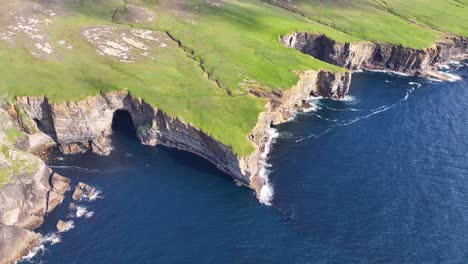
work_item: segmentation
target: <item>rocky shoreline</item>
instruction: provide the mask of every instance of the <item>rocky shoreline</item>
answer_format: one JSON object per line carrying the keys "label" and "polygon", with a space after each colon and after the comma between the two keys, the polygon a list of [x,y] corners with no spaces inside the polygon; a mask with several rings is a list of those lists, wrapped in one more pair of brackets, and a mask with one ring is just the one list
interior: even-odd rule
{"label": "rocky shoreline", "polygon": [[[335,73],[324,71],[298,71],[299,81],[294,87],[285,91],[267,91],[257,88],[251,88],[249,94],[267,99],[265,110],[259,115],[257,125],[247,137],[255,147],[255,151],[248,156],[239,157],[227,146],[195,127],[167,114],[160,109],[151,106],[141,99],[134,97],[126,91],[116,91],[88,97],[80,101],[52,104],[44,97],[19,97],[14,105],[4,103],[0,110],[2,119],[27,134],[28,143],[22,147],[24,152],[37,152],[40,146],[58,146],[63,153],[68,154],[90,151],[104,155],[109,154],[112,149],[111,135],[113,118],[116,111],[126,111],[131,117],[141,143],[148,145],[162,145],[194,153],[207,159],[239,183],[255,190],[260,199],[266,203],[270,202],[271,196],[264,188],[269,188],[264,168],[272,137],[271,126],[289,120],[297,110],[307,105],[306,100],[311,96],[321,96],[335,98],[343,98],[348,91],[351,82],[352,72],[346,71]],[[435,66],[453,59],[468,59],[468,38],[448,37],[424,50],[415,50],[386,44],[364,43],[337,43],[320,34],[295,33],[280,38],[281,43],[322,60],[351,70],[368,69],[381,69],[422,76],[435,76]],[[62,201],[65,193],[69,188],[69,180],[55,173],[41,160],[33,155],[28,156],[37,163],[33,173],[13,175],[12,180],[3,186],[0,190],[0,263],[12,263],[39,242],[40,235],[32,231],[43,223],[44,217]],[[3,127],[0,134],[5,134],[8,127]]]}
{"label": "rocky shoreline", "polygon": [[296,32],[281,37],[279,42],[288,47],[293,48],[301,52],[312,56],[320,60],[351,70],[371,69],[372,70],[386,70],[424,77],[431,77],[443,80],[448,80],[451,78],[435,70],[436,66],[445,63],[450,60],[461,60],[468,59],[468,38],[450,35],[441,38],[428,48],[420,50],[394,45],[369,42],[341,43],[335,41],[322,34],[302,32]]}

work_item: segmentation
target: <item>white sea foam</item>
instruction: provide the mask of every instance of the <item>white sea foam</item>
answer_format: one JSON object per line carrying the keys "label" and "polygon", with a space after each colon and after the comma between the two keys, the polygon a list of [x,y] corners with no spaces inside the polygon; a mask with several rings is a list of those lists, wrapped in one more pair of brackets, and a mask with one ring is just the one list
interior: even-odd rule
{"label": "white sea foam", "polygon": [[335,119],[332,119],[326,118],[316,113],[313,114],[313,115],[323,120],[331,122],[336,122],[339,120]]}
{"label": "white sea foam", "polygon": [[314,104],[311,103],[309,107],[306,107],[302,109],[302,112],[307,113],[311,112],[315,112],[321,109],[319,105],[318,107],[318,105],[314,103]]}
{"label": "white sea foam", "polygon": [[333,99],[337,101],[350,102],[356,102],[356,98],[355,97],[350,95],[346,95],[345,97],[338,99]]}
{"label": "white sea foam", "polygon": [[324,107],[330,110],[335,111],[346,111],[361,112],[365,110],[353,108],[348,108],[340,109],[334,108],[324,105]]}
{"label": "white sea foam", "polygon": [[415,82],[409,82],[410,85],[413,85],[417,87],[418,88],[419,88],[423,85],[422,84]]}
{"label": "white sea foam", "polygon": [[42,239],[43,243],[51,243],[49,244],[53,245],[57,244],[61,242],[61,236],[56,233],[52,233],[47,235]]}
{"label": "white sea foam", "polygon": [[449,70],[450,68],[451,67],[447,64],[442,64],[444,65],[439,65],[438,68],[440,69]]}
{"label": "white sea foam", "polygon": [[46,249],[44,245],[41,244],[31,249],[28,253],[28,254],[19,259],[20,262],[31,262],[32,259],[38,254],[44,254],[42,253],[46,251]]}
{"label": "white sea foam", "polygon": [[98,190],[96,190],[95,187],[89,196],[85,195],[85,199],[86,198],[90,201],[95,201],[95,200],[103,197],[101,195],[102,191]]}
{"label": "white sea foam", "polygon": [[51,168],[66,169],[75,169],[80,170],[87,171],[90,169],[76,166],[48,166]]}
{"label": "white sea foam", "polygon": [[76,206],[76,211],[75,216],[78,218],[80,218],[86,215],[88,212],[87,208],[83,206]]}
{"label": "white sea foam", "polygon": [[462,80],[462,77],[458,75],[452,73],[444,72],[442,73],[446,75],[449,76],[449,77],[448,81],[450,82],[454,82]]}
{"label": "white sea foam", "polygon": [[403,76],[410,76],[412,75],[400,72],[388,70],[384,70],[370,69],[366,69],[366,71],[375,72],[385,73],[389,74],[393,74]]}
{"label": "white sea foam", "polygon": [[268,156],[271,150],[271,147],[275,140],[279,135],[276,129],[272,128],[268,129],[269,138],[266,144],[265,143],[265,148],[262,154],[261,153],[261,158],[260,162],[261,166],[259,173],[259,177],[263,180],[263,186],[262,186],[259,194],[258,195],[260,202],[266,205],[270,206],[273,198],[274,192],[273,187],[269,181],[269,176],[271,165],[267,162]]}
{"label": "white sea foam", "polygon": [[27,255],[26,255],[22,257],[17,261],[24,262],[28,262],[32,263],[32,260],[36,255],[41,254],[41,255],[45,253],[47,249],[46,246],[49,245],[54,245],[61,242],[61,236],[56,233],[52,233],[43,237],[40,241],[38,245],[30,250]]}
{"label": "white sea foam", "polygon": [[[393,108],[402,102],[408,100],[409,96],[411,95],[415,88],[413,87],[408,89],[404,97],[394,103],[390,105],[385,105],[371,110],[368,114],[360,116],[350,120],[341,121],[337,120],[329,120],[336,122],[333,126],[327,129],[319,134],[312,134],[295,140],[296,143],[302,142],[309,139],[314,138],[318,138],[336,129],[337,128],[346,126],[351,125],[357,122],[371,117],[378,114],[389,110]],[[421,84],[413,82],[411,85],[415,86],[420,87]],[[313,113],[318,117],[323,119],[323,117],[318,114]]]}
{"label": "white sea foam", "polygon": [[85,218],[91,218],[94,214],[94,212],[93,211],[89,211],[91,212],[87,212],[85,215]]}

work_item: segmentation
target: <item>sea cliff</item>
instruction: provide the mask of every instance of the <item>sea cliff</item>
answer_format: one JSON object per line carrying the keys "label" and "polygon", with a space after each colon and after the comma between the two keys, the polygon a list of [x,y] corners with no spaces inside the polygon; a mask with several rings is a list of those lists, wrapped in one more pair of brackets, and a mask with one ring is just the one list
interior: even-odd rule
{"label": "sea cliff", "polygon": [[46,215],[62,202],[65,193],[69,187],[69,180],[55,173],[39,158],[31,153],[46,142],[42,140],[41,132],[26,134],[19,130],[23,128],[17,121],[17,114],[11,104],[3,103],[0,109],[0,144],[1,148],[0,157],[0,263],[12,263],[39,243],[41,235],[33,231],[42,224]]}
{"label": "sea cliff", "polygon": [[342,43],[334,41],[323,34],[302,32],[296,32],[282,37],[279,40],[286,46],[292,48],[326,62],[352,70],[368,69],[375,70],[386,70],[393,71],[425,77],[432,77],[443,79],[448,77],[435,71],[437,66],[451,60],[462,60],[468,58],[468,38],[450,35],[440,38],[436,43],[425,49],[414,49],[396,45],[368,42]]}
{"label": "sea cliff", "polygon": [[153,107],[140,98],[136,98],[126,91],[116,91],[88,97],[82,101],[52,104],[44,97],[18,97],[16,104],[26,114],[21,122],[32,124],[34,129],[40,130],[55,140],[62,152],[68,154],[82,152],[89,150],[99,154],[106,155],[112,150],[112,144],[111,139],[113,118],[116,111],[127,111],[130,115],[140,142],[147,145],[161,145],[191,152],[203,157],[231,176],[237,182],[255,189],[258,193],[265,184],[264,179],[260,176],[262,155],[265,151],[265,146],[269,140],[268,130],[271,124],[277,124],[290,118],[295,110],[301,107],[304,100],[313,95],[321,95],[339,98],[344,96],[349,88],[350,80],[350,72],[332,73],[321,71],[307,71],[298,73],[300,80],[297,85],[286,91],[275,93],[251,90],[252,95],[268,98],[266,111],[261,114],[257,125],[248,137],[255,147],[255,151],[247,156],[239,157],[226,145],[192,125],[183,122],[178,118],[167,115],[163,110]]}
{"label": "sea cliff", "polygon": [[[416,50],[384,44],[367,43],[336,43],[319,34],[296,33],[281,37],[281,43],[325,61],[349,69],[349,71],[334,73],[327,71],[296,71],[299,78],[297,84],[287,90],[268,90],[256,87],[249,88],[250,95],[266,99],[265,111],[259,115],[257,124],[248,137],[255,150],[249,155],[239,156],[229,147],[207,133],[194,126],[168,114],[163,110],[153,106],[125,90],[103,93],[73,102],[52,103],[44,96],[30,96],[18,97],[13,105],[6,103],[2,105],[2,113],[14,127],[27,134],[29,140],[22,148],[25,153],[32,151],[44,142],[56,144],[63,153],[68,154],[90,151],[104,155],[109,154],[112,149],[111,135],[114,116],[117,111],[128,111],[140,142],[147,145],[161,145],[191,152],[203,157],[228,174],[237,182],[255,190],[260,200],[270,204],[272,196],[265,169],[265,165],[272,138],[271,126],[291,119],[297,110],[307,106],[306,100],[311,96],[321,96],[333,98],[343,98],[348,91],[352,76],[351,70],[362,69],[380,69],[425,76],[435,76],[432,72],[436,66],[452,59],[462,59],[467,57],[468,42],[466,38],[449,37],[425,50]],[[52,172],[43,161],[31,154],[28,158],[38,164],[30,172],[23,175],[15,175],[0,190],[0,255],[5,263],[10,263],[25,253],[39,241],[40,235],[32,231],[43,223],[45,215],[63,200],[63,194],[69,187],[66,179]],[[4,127],[3,134],[10,127]]]}

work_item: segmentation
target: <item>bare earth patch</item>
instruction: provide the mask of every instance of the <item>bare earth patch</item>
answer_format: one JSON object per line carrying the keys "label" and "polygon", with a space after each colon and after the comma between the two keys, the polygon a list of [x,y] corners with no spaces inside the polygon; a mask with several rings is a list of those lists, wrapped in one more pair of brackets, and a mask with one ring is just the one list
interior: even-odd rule
{"label": "bare earth patch", "polygon": [[110,57],[121,62],[129,63],[142,60],[146,58],[155,59],[152,55],[154,50],[168,47],[171,43],[170,38],[165,33],[155,31],[140,29],[131,29],[107,26],[95,26],[86,28],[82,31],[82,35],[96,48],[96,50],[100,55]]}
{"label": "bare earth patch", "polygon": [[[11,47],[19,46],[23,45],[32,55],[38,58],[42,58],[49,57],[55,53],[54,44],[52,42],[48,33],[49,28],[57,14],[56,12],[38,3],[29,1],[21,2],[1,4],[4,7],[8,5],[11,9],[11,11],[3,17],[0,23],[0,40]],[[66,48],[72,48],[71,44],[67,42],[63,42],[66,43]]]}

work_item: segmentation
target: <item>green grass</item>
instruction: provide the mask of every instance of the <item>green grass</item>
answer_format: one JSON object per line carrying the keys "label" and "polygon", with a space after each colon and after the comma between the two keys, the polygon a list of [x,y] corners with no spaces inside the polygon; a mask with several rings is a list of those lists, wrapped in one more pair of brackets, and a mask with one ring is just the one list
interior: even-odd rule
{"label": "green grass", "polygon": [[[23,176],[32,176],[36,173],[39,163],[39,159],[31,154],[20,150],[15,147],[9,142],[1,142],[5,144],[0,144],[0,153],[1,157],[5,162],[1,164],[0,169],[0,189],[5,185],[3,184],[11,183],[14,177]],[[0,141],[4,140],[3,135],[1,135],[2,139]]]}
{"label": "green grass", "polygon": [[[360,0],[346,1],[336,0],[332,1],[310,0],[299,0],[294,3],[298,7],[296,11],[313,20],[332,27],[353,36],[366,40],[375,42],[388,43],[419,49],[425,48],[431,45],[437,38],[437,32],[431,30],[409,22],[384,10],[379,4],[372,0]],[[426,0],[427,3],[434,2]]]}
{"label": "green grass", "polygon": [[21,139],[27,136],[26,135],[26,134],[21,131],[15,127],[11,127],[5,131],[6,136],[9,142],[13,145],[17,142],[17,140]]}
{"label": "green grass", "polygon": [[[74,49],[56,48],[57,57],[46,59],[37,59],[29,53],[30,46],[25,39],[20,40],[14,49],[0,41],[0,96],[11,98],[26,95],[45,95],[53,102],[75,101],[107,91],[127,89],[132,95],[143,98],[146,102],[200,129],[232,148],[237,155],[244,156],[252,152],[253,148],[247,137],[256,124],[259,113],[264,110],[265,100],[248,95],[245,83],[252,81],[267,90],[286,90],[298,82],[297,70],[325,70],[336,72],[345,70],[283,46],[278,41],[280,36],[297,31],[306,32],[320,32],[339,42],[375,41],[392,43],[415,48],[429,47],[442,33],[450,32],[465,35],[468,23],[455,21],[466,21],[466,0],[445,0],[387,1],[388,7],[384,3],[369,0],[337,1],[301,0],[295,1],[299,9],[279,7],[257,0],[223,0],[220,6],[214,6],[203,0],[127,0],[128,3],[146,7],[156,12],[156,19],[153,23],[130,25],[166,32],[181,43],[182,49],[174,41],[166,48],[153,51],[154,60],[146,60],[133,63],[123,63],[97,54],[95,48],[86,41],[81,34],[83,27],[97,25],[112,25],[124,30],[129,29],[126,21],[119,21],[120,25],[113,23],[111,17],[115,9],[123,6],[123,1],[117,0],[101,1],[93,0],[83,1],[65,0],[60,8],[66,15],[57,17],[49,30],[52,42],[65,39],[73,44]],[[7,3],[1,3],[0,8],[0,24],[4,23],[2,13],[8,12]],[[414,8],[419,5],[425,8]],[[443,15],[434,16],[438,12]]]}
{"label": "green grass", "polygon": [[451,0],[437,1],[433,1],[429,4],[424,0],[413,0],[409,1],[405,0],[398,0],[386,1],[380,0],[380,2],[385,2],[385,5],[393,12],[408,20],[422,24],[446,33],[455,34],[461,36],[468,36],[468,1],[459,1],[459,2]]}

